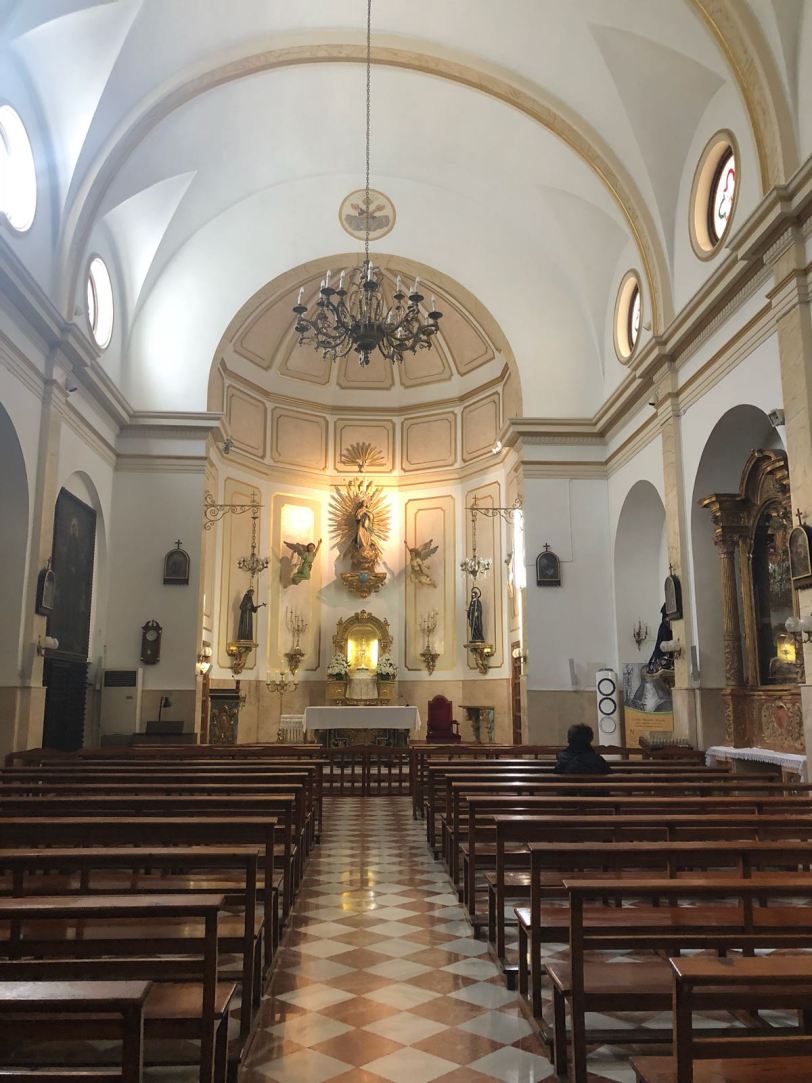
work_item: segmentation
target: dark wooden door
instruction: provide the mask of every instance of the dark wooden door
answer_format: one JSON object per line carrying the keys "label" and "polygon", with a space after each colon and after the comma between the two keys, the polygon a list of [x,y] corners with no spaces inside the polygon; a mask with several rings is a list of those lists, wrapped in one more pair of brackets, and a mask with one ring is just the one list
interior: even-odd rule
{"label": "dark wooden door", "polygon": [[520,643],[513,643],[511,654],[511,703],[512,725],[512,739],[514,744],[522,744],[521,679],[522,659],[513,656],[513,648],[520,648]]}
{"label": "dark wooden door", "polygon": [[56,501],[52,553],[52,565],[55,577],[54,607],[48,619],[48,634],[58,640],[59,648],[47,651],[43,672],[43,683],[46,689],[43,736],[43,747],[72,752],[83,746],[96,529],[96,511],[63,488]]}
{"label": "dark wooden door", "polygon": [[45,659],[43,681],[47,687],[43,736],[43,747],[70,752],[75,751],[83,746],[88,663],[52,657]]}

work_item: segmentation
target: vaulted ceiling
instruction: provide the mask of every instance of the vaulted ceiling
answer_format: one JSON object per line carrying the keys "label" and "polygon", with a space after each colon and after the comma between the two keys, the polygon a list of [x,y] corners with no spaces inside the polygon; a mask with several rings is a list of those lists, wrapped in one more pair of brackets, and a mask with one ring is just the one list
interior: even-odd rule
{"label": "vaulted ceiling", "polygon": [[[687,198],[696,161],[707,139],[721,127],[734,131],[740,148],[739,225],[767,188],[790,175],[812,146],[809,81],[812,64],[812,6],[798,0],[446,0],[374,0],[372,183],[394,202],[396,226],[376,247],[389,258],[428,266],[477,299],[509,344],[520,374],[525,414],[566,417],[591,415],[624,374],[612,348],[611,317],[619,280],[631,266],[642,275],[645,334],[661,330],[712,269],[693,258],[687,236]],[[15,104],[29,128],[41,166],[42,213],[19,253],[66,316],[81,318],[86,260],[97,251],[112,263],[119,307],[114,341],[100,361],[136,408],[205,409],[208,373],[223,335],[237,312],[268,283],[315,260],[334,270],[352,246],[337,217],[342,199],[363,183],[364,0],[15,0],[0,2],[0,96]],[[407,394],[408,378],[394,381],[393,393]]]}

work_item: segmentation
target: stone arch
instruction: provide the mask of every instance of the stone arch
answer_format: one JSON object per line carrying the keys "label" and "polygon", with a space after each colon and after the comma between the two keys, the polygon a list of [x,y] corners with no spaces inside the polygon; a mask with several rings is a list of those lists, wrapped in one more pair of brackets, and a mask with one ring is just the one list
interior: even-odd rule
{"label": "stone arch", "polygon": [[[597,175],[618,205],[639,251],[651,306],[653,333],[661,332],[673,316],[669,263],[653,217],[628,170],[599,133],[584,120],[550,96],[541,87],[477,58],[438,49],[429,53],[427,42],[411,42],[407,49],[398,38],[398,45],[380,44],[372,49],[372,63],[406,69],[454,81],[516,108],[563,140]],[[70,312],[90,231],[106,190],[137,144],[167,115],[192,99],[223,84],[277,68],[317,63],[363,63],[366,59],[365,44],[312,40],[239,57],[202,73],[198,70],[182,72],[171,85],[165,85],[128,117],[111,136],[77,188],[73,204],[66,214],[59,255],[59,306],[64,313]]]}
{"label": "stone arch", "polygon": [[23,617],[30,516],[28,480],[23,453],[13,421],[0,404],[0,460],[4,466],[0,474],[0,505],[4,511],[0,519],[0,551],[4,555],[0,567],[0,610],[4,615],[6,633],[0,640],[0,689],[4,690],[19,684],[21,662]]}
{"label": "stone arch", "polygon": [[697,504],[700,499],[715,492],[738,492],[743,468],[752,450],[757,448],[772,449],[783,448],[780,436],[763,410],[751,404],[739,404],[721,416],[708,436],[700,458],[692,490],[690,515],[694,626],[694,641],[697,645],[701,689],[711,690],[713,694],[703,706],[703,721],[706,714],[705,706],[712,711],[716,694],[725,685],[720,583],[720,561],[714,541],[711,514]]}
{"label": "stone arch", "polygon": [[[660,494],[650,481],[640,479],[629,489],[621,509],[614,537],[614,580],[618,657],[619,668],[628,662],[646,659],[653,648],[660,619],[660,608],[663,603],[663,586],[668,570],[665,510]],[[631,633],[639,620],[648,627],[648,637],[639,650]]]}

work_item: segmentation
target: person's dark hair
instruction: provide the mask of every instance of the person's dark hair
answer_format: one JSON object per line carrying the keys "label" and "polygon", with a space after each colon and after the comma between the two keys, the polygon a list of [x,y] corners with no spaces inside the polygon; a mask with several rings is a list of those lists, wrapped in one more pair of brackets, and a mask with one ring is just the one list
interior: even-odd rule
{"label": "person's dark hair", "polygon": [[592,728],[588,725],[583,723],[570,726],[567,733],[567,740],[569,748],[575,751],[582,751],[590,747],[594,736]]}

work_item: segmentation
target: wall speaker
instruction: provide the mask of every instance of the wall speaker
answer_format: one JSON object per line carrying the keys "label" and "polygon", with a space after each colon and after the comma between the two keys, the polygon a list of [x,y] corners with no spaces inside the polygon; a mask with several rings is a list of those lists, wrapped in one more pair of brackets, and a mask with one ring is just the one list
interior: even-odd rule
{"label": "wall speaker", "polygon": [[598,725],[598,731],[601,736],[617,736],[620,710],[620,699],[617,675],[613,669],[603,668],[596,671],[596,686]]}

